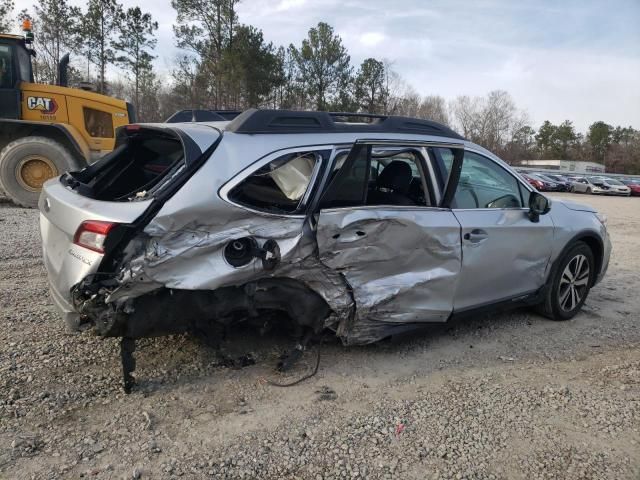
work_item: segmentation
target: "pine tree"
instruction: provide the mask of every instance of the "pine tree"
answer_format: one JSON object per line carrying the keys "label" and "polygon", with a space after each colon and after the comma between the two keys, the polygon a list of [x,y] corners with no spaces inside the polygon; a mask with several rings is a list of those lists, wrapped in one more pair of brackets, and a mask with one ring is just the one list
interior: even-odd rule
{"label": "pine tree", "polygon": [[133,76],[134,87],[133,92],[133,100],[136,110],[140,110],[140,85],[143,76],[148,79],[152,74],[152,61],[155,57],[147,51],[154,49],[157,41],[153,36],[158,27],[158,23],[153,20],[151,14],[142,12],[138,6],[121,13],[118,22],[119,37],[113,44],[114,49],[125,54],[115,57],[115,62]]}
{"label": "pine tree", "polygon": [[313,100],[314,108],[325,111],[331,103],[344,102],[340,95],[345,93],[345,88],[348,84],[352,75],[352,68],[350,64],[350,57],[339,36],[334,34],[333,27],[321,21],[317,26],[309,30],[308,37],[303,41],[300,50],[292,46],[292,53],[296,61],[299,72],[299,81],[304,84],[307,95]]}
{"label": "pine tree", "polygon": [[79,39],[89,60],[97,66],[99,71],[98,88],[99,93],[106,93],[106,73],[108,65],[113,64],[115,60],[115,52],[113,48],[113,36],[116,32],[118,27],[118,21],[122,14],[122,7],[114,0],[89,0],[87,12],[84,16],[82,24],[78,31]]}

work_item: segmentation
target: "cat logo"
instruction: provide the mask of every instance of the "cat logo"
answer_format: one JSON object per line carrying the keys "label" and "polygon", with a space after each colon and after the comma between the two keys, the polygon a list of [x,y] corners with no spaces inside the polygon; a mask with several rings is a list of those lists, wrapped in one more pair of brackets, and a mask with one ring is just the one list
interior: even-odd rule
{"label": "cat logo", "polygon": [[58,110],[58,106],[55,100],[50,98],[44,97],[27,97],[27,105],[28,109],[33,110],[40,111],[40,113],[48,115],[53,115]]}

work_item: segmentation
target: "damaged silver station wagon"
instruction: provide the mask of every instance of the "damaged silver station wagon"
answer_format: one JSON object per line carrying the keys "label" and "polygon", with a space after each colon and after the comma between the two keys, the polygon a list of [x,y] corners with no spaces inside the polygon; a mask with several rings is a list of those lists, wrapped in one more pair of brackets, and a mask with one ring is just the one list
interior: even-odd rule
{"label": "damaged silver station wagon", "polygon": [[398,333],[492,308],[536,305],[543,314],[555,320],[571,319],[581,308],[590,290],[606,272],[611,249],[605,218],[589,207],[555,199],[553,205],[499,158],[442,125],[429,121],[403,117],[266,110],[248,110],[229,122],[154,124],[133,124],[119,130],[115,151],[81,171],[68,173],[45,184],[39,203],[44,256],[54,301],[73,330],[93,327],[100,335],[121,337],[126,390],[131,389],[134,339],[185,332],[211,332],[242,321],[260,328],[270,322],[290,322],[299,334],[299,351],[317,333],[330,329],[346,345],[371,343]]}

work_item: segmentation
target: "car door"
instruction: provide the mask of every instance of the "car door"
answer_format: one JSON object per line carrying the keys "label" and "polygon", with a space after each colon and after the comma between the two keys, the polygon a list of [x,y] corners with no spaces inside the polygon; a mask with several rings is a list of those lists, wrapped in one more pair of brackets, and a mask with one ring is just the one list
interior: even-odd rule
{"label": "car door", "polygon": [[[516,298],[536,291],[543,285],[552,249],[553,225],[550,215],[541,215],[537,223],[529,219],[528,212],[529,188],[507,169],[494,160],[475,152],[465,151],[457,184],[451,202],[452,211],[461,226],[462,250],[462,266],[454,301],[454,311],[460,311]],[[453,156],[449,149],[435,149],[441,162],[445,156]]]}
{"label": "car door", "polygon": [[[453,310],[453,298],[461,267],[460,225],[451,211],[437,206],[436,187],[424,159],[425,149],[414,145],[385,145],[381,147],[373,143],[359,142],[353,148],[340,168],[328,182],[318,208],[317,239],[320,259],[325,265],[342,274],[351,287],[356,306],[356,314],[351,328],[358,344],[383,338],[385,328],[419,322],[445,322]],[[406,176],[407,168],[411,168],[411,184],[407,187]],[[407,167],[399,164],[406,160],[410,165],[412,157],[414,163]]]}

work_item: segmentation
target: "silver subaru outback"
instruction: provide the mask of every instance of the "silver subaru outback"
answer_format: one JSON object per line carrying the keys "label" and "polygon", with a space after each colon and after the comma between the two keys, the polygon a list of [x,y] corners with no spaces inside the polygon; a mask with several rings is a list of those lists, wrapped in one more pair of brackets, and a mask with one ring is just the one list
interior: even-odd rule
{"label": "silver subaru outback", "polygon": [[264,110],[247,110],[230,122],[153,124],[133,124],[119,130],[115,151],[91,166],[47,182],[39,202],[44,257],[54,301],[73,330],[93,328],[101,335],[123,337],[123,348],[131,352],[131,341],[147,336],[213,330],[243,321],[258,328],[268,322],[288,322],[294,326],[302,344],[324,329],[334,332],[345,345],[370,343],[405,331],[494,308],[534,306],[554,321],[570,319],[580,310],[591,288],[599,282],[607,269],[611,249],[605,218],[587,205],[545,198],[496,156],[436,122],[403,117]]}

